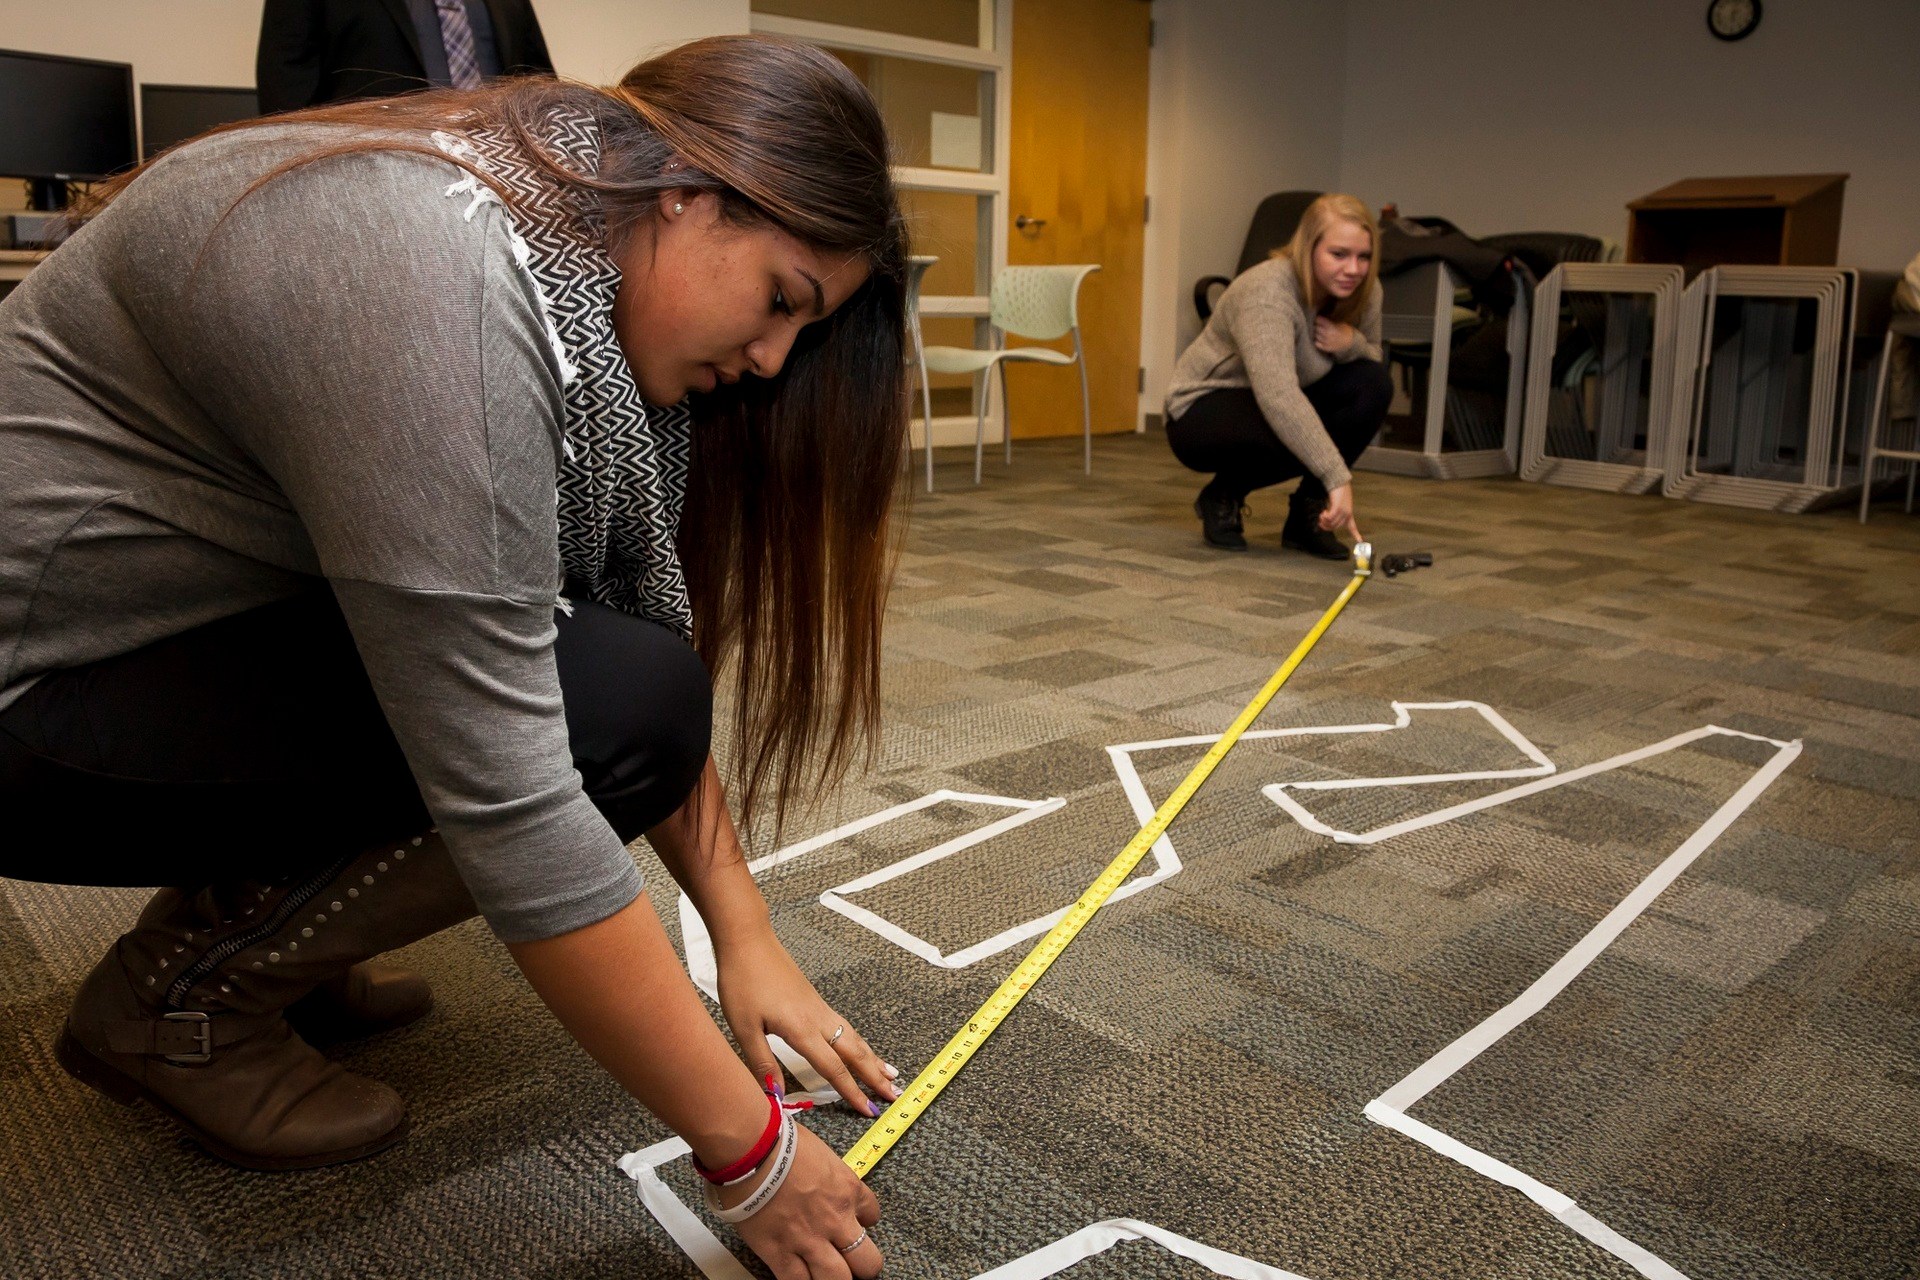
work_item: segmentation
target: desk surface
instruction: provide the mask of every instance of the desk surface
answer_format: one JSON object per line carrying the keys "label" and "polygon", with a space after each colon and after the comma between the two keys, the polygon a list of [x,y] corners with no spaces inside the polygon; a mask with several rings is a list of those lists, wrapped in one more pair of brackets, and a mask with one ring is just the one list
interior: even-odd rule
{"label": "desk surface", "polygon": [[17,282],[24,279],[29,270],[48,255],[50,251],[42,250],[29,250],[9,249],[0,251],[0,282]]}

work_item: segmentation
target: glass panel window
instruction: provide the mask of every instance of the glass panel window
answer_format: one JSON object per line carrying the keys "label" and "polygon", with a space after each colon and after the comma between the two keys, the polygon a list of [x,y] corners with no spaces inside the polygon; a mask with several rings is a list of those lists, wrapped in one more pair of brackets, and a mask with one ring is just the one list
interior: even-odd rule
{"label": "glass panel window", "polygon": [[972,194],[903,189],[899,194],[914,253],[938,256],[939,260],[930,267],[921,287],[923,296],[977,296],[986,294],[990,273],[985,256],[991,252],[991,237],[983,233],[990,215],[991,197]]}
{"label": "glass panel window", "polygon": [[992,90],[991,73],[908,59],[829,49],[872,91],[885,120],[897,165],[981,172],[991,168],[992,149],[987,120]]}
{"label": "glass panel window", "polygon": [[751,0],[751,13],[794,18],[978,47],[980,43],[981,0],[874,0]]}

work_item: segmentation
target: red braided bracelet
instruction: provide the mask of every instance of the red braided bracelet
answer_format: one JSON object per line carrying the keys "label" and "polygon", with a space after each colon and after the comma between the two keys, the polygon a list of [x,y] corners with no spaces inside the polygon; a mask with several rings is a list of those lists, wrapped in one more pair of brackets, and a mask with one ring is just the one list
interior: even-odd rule
{"label": "red braided bracelet", "polygon": [[747,1176],[772,1152],[778,1140],[782,1124],[783,1108],[779,1096],[770,1085],[763,1089],[770,1103],[770,1116],[762,1134],[749,1151],[739,1159],[717,1170],[708,1170],[696,1155],[691,1159],[694,1169],[708,1184],[723,1185],[737,1181]]}

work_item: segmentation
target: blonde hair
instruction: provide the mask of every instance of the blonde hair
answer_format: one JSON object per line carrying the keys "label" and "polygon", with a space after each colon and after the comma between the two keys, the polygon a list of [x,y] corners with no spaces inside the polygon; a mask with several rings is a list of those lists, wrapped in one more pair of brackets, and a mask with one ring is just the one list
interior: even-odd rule
{"label": "blonde hair", "polygon": [[1312,265],[1314,251],[1327,230],[1337,222],[1346,222],[1367,231],[1372,251],[1365,280],[1348,297],[1336,301],[1329,312],[1331,319],[1348,324],[1356,324],[1365,312],[1369,300],[1378,287],[1379,234],[1372,215],[1363,202],[1350,194],[1330,193],[1320,196],[1308,207],[1288,244],[1273,252],[1273,257],[1291,259],[1304,308],[1311,314],[1318,311],[1328,296],[1314,276]]}

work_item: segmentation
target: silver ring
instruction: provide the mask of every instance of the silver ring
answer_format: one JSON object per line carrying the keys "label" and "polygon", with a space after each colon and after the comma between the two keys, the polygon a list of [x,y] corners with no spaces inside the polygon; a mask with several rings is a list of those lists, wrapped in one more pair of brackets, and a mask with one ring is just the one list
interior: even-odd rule
{"label": "silver ring", "polygon": [[827,1042],[830,1046],[835,1044],[844,1034],[846,1028],[844,1023],[837,1026],[834,1032],[827,1038]]}
{"label": "silver ring", "polygon": [[836,1247],[840,1253],[847,1254],[855,1250],[868,1239],[867,1231],[863,1230],[850,1244]]}

